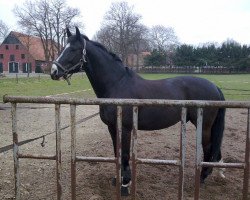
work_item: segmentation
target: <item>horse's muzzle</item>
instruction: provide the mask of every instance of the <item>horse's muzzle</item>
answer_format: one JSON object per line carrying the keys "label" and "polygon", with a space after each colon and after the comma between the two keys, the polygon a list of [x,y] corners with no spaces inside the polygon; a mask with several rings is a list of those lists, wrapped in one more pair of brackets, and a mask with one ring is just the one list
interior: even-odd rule
{"label": "horse's muzzle", "polygon": [[61,77],[58,76],[58,69],[56,64],[53,64],[51,68],[51,77],[53,80],[57,80]]}
{"label": "horse's muzzle", "polygon": [[60,76],[59,78],[57,71],[55,71],[51,73],[51,79],[55,80],[59,80]]}

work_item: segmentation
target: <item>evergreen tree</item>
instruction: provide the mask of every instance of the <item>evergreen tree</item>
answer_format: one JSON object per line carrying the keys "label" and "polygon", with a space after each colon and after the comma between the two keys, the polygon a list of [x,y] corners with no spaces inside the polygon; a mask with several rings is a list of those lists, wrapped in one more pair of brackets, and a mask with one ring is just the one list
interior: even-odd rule
{"label": "evergreen tree", "polygon": [[152,53],[144,58],[145,66],[158,66],[156,67],[165,66],[166,64],[166,54],[162,51],[161,51],[154,49]]}

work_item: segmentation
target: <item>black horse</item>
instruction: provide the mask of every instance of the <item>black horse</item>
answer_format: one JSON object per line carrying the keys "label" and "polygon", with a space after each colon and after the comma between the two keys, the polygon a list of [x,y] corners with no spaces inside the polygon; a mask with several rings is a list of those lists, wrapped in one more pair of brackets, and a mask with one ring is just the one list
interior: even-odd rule
{"label": "black horse", "polygon": [[[67,29],[68,42],[65,48],[61,54],[54,63],[51,69],[51,78],[57,80],[62,77],[67,80],[70,75],[78,72],[83,69],[85,71],[98,98],[122,98],[145,99],[199,100],[210,100],[225,101],[224,97],[220,89],[212,83],[205,79],[189,76],[185,76],[160,80],[146,80],[142,78],[134,72],[124,66],[122,62],[117,55],[108,52],[104,46],[96,42],[90,40],[85,36],[80,34],[79,30],[76,26],[76,34],[74,35]],[[202,143],[204,155],[204,161],[209,162],[216,162],[221,160],[221,145],[223,136],[225,112],[224,108],[208,108],[204,110],[202,139]],[[138,114],[138,130],[157,130],[172,126],[181,120],[181,109],[176,107],[140,107]],[[131,179],[131,175],[129,166],[130,152],[130,144],[132,125],[132,112],[131,107],[125,107],[123,110],[122,135],[122,168],[123,184],[127,184]],[[113,142],[114,152],[116,156],[116,106],[100,106],[100,115],[101,119],[108,127]],[[197,112],[195,108],[187,108],[187,120],[196,125],[197,116]],[[202,183],[212,171],[212,167],[203,167],[201,174]]]}

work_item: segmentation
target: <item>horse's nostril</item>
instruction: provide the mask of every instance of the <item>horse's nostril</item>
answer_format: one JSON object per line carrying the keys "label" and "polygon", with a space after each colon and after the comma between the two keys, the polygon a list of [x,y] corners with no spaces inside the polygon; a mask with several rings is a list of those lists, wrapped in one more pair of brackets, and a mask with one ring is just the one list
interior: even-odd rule
{"label": "horse's nostril", "polygon": [[51,77],[53,80],[57,80],[59,78],[57,74],[57,70],[56,70],[51,73]]}

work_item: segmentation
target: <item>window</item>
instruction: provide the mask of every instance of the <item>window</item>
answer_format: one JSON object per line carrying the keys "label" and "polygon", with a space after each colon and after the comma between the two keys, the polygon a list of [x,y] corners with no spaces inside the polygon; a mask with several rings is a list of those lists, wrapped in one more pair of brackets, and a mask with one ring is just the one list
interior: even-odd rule
{"label": "window", "polygon": [[21,54],[21,58],[24,59],[25,59],[25,54]]}
{"label": "window", "polygon": [[19,45],[16,45],[16,49],[19,49]]}
{"label": "window", "polygon": [[15,61],[15,55],[11,54],[13,55],[10,55],[10,61]]}
{"label": "window", "polygon": [[15,62],[10,62],[9,65],[9,73],[19,73],[19,64]]}
{"label": "window", "polygon": [[32,71],[31,67],[31,63],[23,63],[22,65],[23,69],[23,73],[31,73]]}
{"label": "window", "polygon": [[7,45],[5,45],[5,49],[8,50],[9,48],[9,46]]}
{"label": "window", "polygon": [[3,63],[0,62],[0,73],[3,73]]}
{"label": "window", "polygon": [[4,57],[4,55],[2,54],[0,54],[0,59],[3,59]]}

